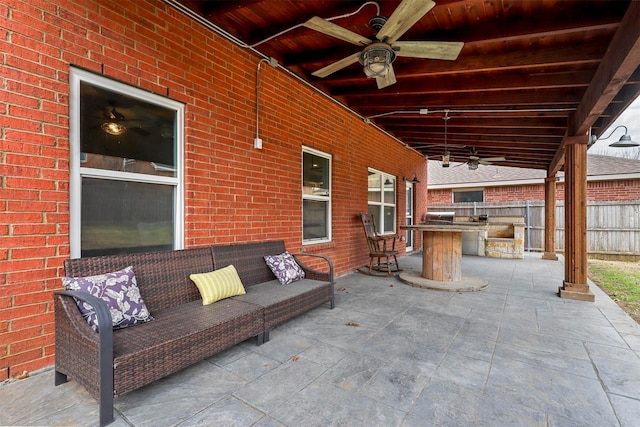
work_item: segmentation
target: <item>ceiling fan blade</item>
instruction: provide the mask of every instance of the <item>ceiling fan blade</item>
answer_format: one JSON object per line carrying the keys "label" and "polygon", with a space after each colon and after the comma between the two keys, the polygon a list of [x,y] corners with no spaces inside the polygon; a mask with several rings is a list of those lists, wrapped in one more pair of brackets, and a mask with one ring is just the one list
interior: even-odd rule
{"label": "ceiling fan blade", "polygon": [[436,5],[432,0],[403,0],[380,30],[376,36],[378,40],[391,44],[393,43],[418,21],[430,10]]}
{"label": "ceiling fan blade", "polygon": [[448,42],[420,41],[400,41],[393,44],[393,48],[400,48],[395,52],[397,56],[444,60],[456,60],[464,45],[464,42]]}
{"label": "ceiling fan blade", "polygon": [[322,33],[339,39],[359,46],[365,46],[370,44],[372,40],[332,23],[331,22],[316,16],[310,19],[303,24],[306,27]]}
{"label": "ceiling fan blade", "polygon": [[460,163],[456,165],[453,166],[453,168],[465,165],[469,162],[463,162],[465,163]]}
{"label": "ceiling fan blade", "polygon": [[396,83],[396,79],[392,64],[389,64],[389,70],[386,77],[377,77],[376,80],[378,88],[378,89],[382,89],[386,87],[390,86]]}
{"label": "ceiling fan blade", "polygon": [[343,59],[330,64],[312,73],[312,75],[318,77],[323,78],[348,66],[358,62],[360,53],[358,52]]}

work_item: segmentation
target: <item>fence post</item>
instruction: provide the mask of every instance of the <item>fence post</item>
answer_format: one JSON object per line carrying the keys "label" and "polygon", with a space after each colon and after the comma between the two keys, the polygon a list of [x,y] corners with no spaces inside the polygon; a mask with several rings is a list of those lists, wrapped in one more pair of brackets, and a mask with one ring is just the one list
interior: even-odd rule
{"label": "fence post", "polygon": [[530,213],[530,202],[528,199],[526,202],[526,221],[525,225],[527,232],[527,252],[531,253],[531,234]]}

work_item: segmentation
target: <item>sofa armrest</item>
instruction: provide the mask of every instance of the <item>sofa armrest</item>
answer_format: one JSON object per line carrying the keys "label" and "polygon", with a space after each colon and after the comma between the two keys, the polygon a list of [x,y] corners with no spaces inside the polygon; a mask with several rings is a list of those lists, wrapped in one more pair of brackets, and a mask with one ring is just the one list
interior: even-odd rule
{"label": "sofa armrest", "polygon": [[[102,300],[86,292],[68,290],[54,291],[54,297],[66,298],[71,297],[89,304],[93,307],[96,313],[100,327],[99,332],[95,334],[98,339],[99,390],[98,390],[100,406],[100,424],[105,425],[111,422],[113,418],[114,381],[113,362],[113,334],[112,319],[110,311],[106,303]],[[77,333],[83,335],[81,331],[87,328],[80,329],[73,326],[73,320],[61,313],[57,313],[56,323],[65,322],[65,326],[60,324],[55,327],[74,329]],[[76,338],[75,343],[81,345],[84,341],[87,345],[91,345],[91,341],[94,341],[91,336],[82,338],[90,338],[84,340]],[[78,357],[82,357],[83,349],[80,348],[76,349],[66,349],[77,352]],[[60,380],[56,376],[56,384]],[[74,331],[68,331],[71,335]],[[69,367],[71,371],[75,367]],[[73,304],[76,305],[74,300]]]}
{"label": "sofa armrest", "polygon": [[[333,262],[328,257],[320,255],[314,254],[299,253],[297,254],[292,254],[296,259],[298,263],[305,272],[305,277],[310,279],[326,281],[334,284],[334,271]],[[314,268],[310,267],[299,259],[303,257],[310,257],[315,260],[319,260],[320,265],[325,264],[327,271],[321,271]]]}

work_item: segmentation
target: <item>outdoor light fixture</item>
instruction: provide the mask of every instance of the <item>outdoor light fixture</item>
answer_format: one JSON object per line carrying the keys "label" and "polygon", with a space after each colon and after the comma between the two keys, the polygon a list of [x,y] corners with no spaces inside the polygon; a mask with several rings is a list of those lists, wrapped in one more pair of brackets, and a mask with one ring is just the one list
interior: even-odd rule
{"label": "outdoor light fixture", "polygon": [[417,177],[417,175],[415,172],[412,178],[409,178],[403,177],[403,179],[406,183],[407,182],[414,184],[416,184],[420,183],[420,182]]}
{"label": "outdoor light fixture", "polygon": [[450,165],[450,154],[447,149],[447,123],[450,118],[449,114],[448,116],[449,110],[447,109],[444,110],[445,113],[443,117],[444,123],[444,152],[442,158],[442,167],[444,167],[448,168]]}
{"label": "outdoor light fixture", "polygon": [[449,167],[450,165],[450,153],[447,151],[445,151],[442,157],[442,167]]}
{"label": "outdoor light fixture", "polygon": [[616,130],[620,128],[624,128],[625,132],[618,141],[611,144],[608,146],[615,148],[620,148],[635,147],[640,146],[640,143],[632,141],[628,134],[628,130],[626,126],[620,125],[615,128],[608,136],[604,138],[599,138],[603,140],[610,138]]}
{"label": "outdoor light fixture", "polygon": [[363,65],[366,76],[370,78],[386,77],[389,72],[390,66],[395,59],[395,53],[390,46],[384,43],[372,43],[363,50],[359,57],[359,62]]}
{"label": "outdoor light fixture", "polygon": [[108,134],[118,136],[126,132],[127,128],[122,124],[115,122],[106,122],[102,124],[101,129]]}

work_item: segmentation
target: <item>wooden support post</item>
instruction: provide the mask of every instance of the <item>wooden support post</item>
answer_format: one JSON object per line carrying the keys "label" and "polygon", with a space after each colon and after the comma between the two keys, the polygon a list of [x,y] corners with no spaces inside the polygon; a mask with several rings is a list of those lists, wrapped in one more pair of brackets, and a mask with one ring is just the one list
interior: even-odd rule
{"label": "wooden support post", "polygon": [[546,178],[545,179],[545,217],[544,252],[542,258],[549,260],[558,260],[558,259],[555,249],[555,233],[556,223],[555,219],[556,197],[556,177],[555,174]]}
{"label": "wooden support post", "polygon": [[588,135],[566,138],[571,141],[565,146],[565,231],[565,279],[563,285],[559,290],[559,297],[589,301],[594,301],[594,296],[589,289],[587,281],[586,205],[587,201],[587,151]]}

